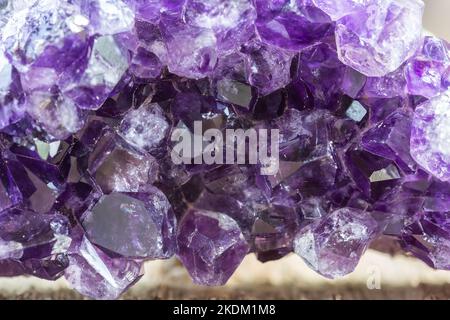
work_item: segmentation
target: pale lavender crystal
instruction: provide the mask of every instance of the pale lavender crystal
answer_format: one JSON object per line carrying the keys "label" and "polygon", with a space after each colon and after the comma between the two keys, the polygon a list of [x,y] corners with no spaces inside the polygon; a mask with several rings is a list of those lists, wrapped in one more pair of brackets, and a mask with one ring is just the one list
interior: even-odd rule
{"label": "pale lavender crystal", "polygon": [[157,55],[141,47],[136,50],[136,54],[133,57],[130,67],[130,72],[137,77],[143,79],[150,79],[158,77],[161,73],[163,67]]}
{"label": "pale lavender crystal", "polygon": [[[74,61],[79,58],[87,43],[87,34],[89,27],[89,20],[81,12],[79,7],[65,1],[53,0],[38,1],[33,5],[28,6],[24,9],[15,11],[2,31],[3,43],[5,50],[7,56],[12,59],[15,66],[21,71],[32,65],[62,71]],[[56,29],[59,32],[51,32]]]}
{"label": "pale lavender crystal", "polygon": [[286,86],[291,81],[291,64],[295,54],[280,49],[265,45],[257,41],[253,41],[246,44],[242,50],[245,54],[246,60],[246,71],[249,83],[259,89],[260,95],[267,95],[277,90]]}
{"label": "pale lavender crystal", "polygon": [[184,14],[185,20],[188,24],[202,28],[214,30],[220,51],[227,51],[238,48],[243,43],[249,39],[254,34],[254,22],[256,18],[256,11],[250,0],[211,0],[207,1],[195,0],[186,1]]}
{"label": "pale lavender crystal", "polygon": [[28,94],[25,102],[28,114],[51,135],[57,139],[65,139],[82,128],[86,119],[87,114],[82,110],[78,109],[74,102],[57,91],[53,92],[49,91],[35,91]]}
{"label": "pale lavender crystal", "polygon": [[305,260],[310,267],[322,275],[329,278],[334,278],[343,276],[353,271],[356,267],[362,254],[376,235],[378,226],[376,222],[368,213],[349,208],[342,208],[332,213],[324,218],[309,225],[302,229],[296,236],[294,240],[294,251]]}
{"label": "pale lavender crystal", "polygon": [[398,110],[390,115],[383,121],[364,133],[361,144],[364,149],[372,153],[387,159],[393,160],[405,172],[414,172],[417,166],[410,154],[410,134],[412,122],[412,115],[410,111],[406,110]]}
{"label": "pale lavender crystal", "polygon": [[444,73],[450,65],[450,45],[443,40],[438,39],[434,37],[425,37],[423,45],[421,49],[407,64],[405,71],[406,79],[408,87],[408,92],[413,95],[420,95],[428,98],[432,98],[449,87],[445,84]]}
{"label": "pale lavender crystal", "polygon": [[135,15],[131,8],[121,0],[79,0],[82,4],[82,13],[88,18],[95,33],[103,35],[112,35],[129,31],[133,28]]}
{"label": "pale lavender crystal", "polygon": [[326,13],[335,21],[349,14],[357,12],[363,9],[367,6],[375,3],[377,1],[371,0],[315,0],[311,0],[313,4]]}
{"label": "pale lavender crystal", "polygon": [[160,12],[162,8],[162,0],[124,0],[134,11],[137,19],[142,20],[146,20],[152,22],[157,22],[160,16]]}
{"label": "pale lavender crystal", "polygon": [[443,73],[442,80],[442,84],[443,88],[449,89],[450,87],[450,66],[448,66],[447,70]]}
{"label": "pale lavender crystal", "polygon": [[213,70],[216,64],[218,55],[217,50],[217,39],[213,30],[186,24],[183,21],[168,15],[163,15],[159,24],[160,30],[167,49],[167,57],[162,58],[171,72],[180,76],[196,79],[202,78],[210,74]]}
{"label": "pale lavender crystal", "polygon": [[[423,2],[419,0],[0,0],[0,276],[32,275],[53,281],[63,275],[78,292],[94,299],[115,299],[141,278],[143,261],[178,256],[196,284],[224,285],[250,251],[262,262],[279,259],[295,251],[315,270],[330,279],[351,273],[373,239],[386,235],[399,241],[404,249],[435,268],[449,269],[450,235],[447,216],[450,209],[450,46],[433,36],[422,38]],[[260,174],[264,163],[239,165],[219,164],[175,164],[171,158],[173,128],[185,128],[194,136],[194,121],[201,121],[204,129],[279,129],[279,171],[269,176]],[[183,160],[200,160],[200,149]],[[223,150],[236,152],[236,146],[227,146]]]}
{"label": "pale lavender crystal", "polygon": [[74,240],[70,248],[69,261],[69,265],[64,274],[65,278],[72,287],[80,293],[88,297],[96,299],[117,299],[124,291],[135,283],[142,276],[143,272],[142,263],[134,260],[121,257],[115,258],[111,258],[98,248],[93,245],[85,236],[78,236]]}
{"label": "pale lavender crystal", "polygon": [[411,141],[411,155],[420,166],[439,179],[443,181],[450,181],[450,150],[449,146],[450,128],[450,91],[446,91],[438,96],[431,99],[416,108],[412,126]]}
{"label": "pale lavender crystal", "polygon": [[25,111],[23,105],[24,96],[18,72],[8,61],[0,51],[0,129],[1,129],[20,119],[23,115]]}
{"label": "pale lavender crystal", "polygon": [[99,201],[84,217],[82,223],[88,237],[91,242],[116,254],[126,257],[153,259],[163,259],[170,258],[175,252],[175,237],[176,221],[170,204],[162,192],[154,187],[149,186],[147,192],[137,193],[113,193],[102,197]]}
{"label": "pale lavender crystal", "polygon": [[378,0],[362,10],[344,17],[336,22],[336,39],[339,57],[343,63],[368,76],[380,77],[396,70],[409,58],[413,55],[420,45],[422,30],[422,17],[425,4],[420,0],[409,0],[405,1],[391,0]]}
{"label": "pale lavender crystal", "polygon": [[133,148],[124,141],[113,132],[107,131],[99,139],[92,152],[87,154],[87,168],[89,172],[94,178],[104,193],[119,192],[137,192],[145,189],[147,185],[154,182],[157,171],[157,164],[155,159],[151,155],[145,154]]}
{"label": "pale lavender crystal", "polygon": [[0,262],[10,261],[15,263],[0,267],[0,274],[16,273],[17,274],[31,274],[35,276],[50,280],[54,280],[60,277],[68,262],[66,256],[72,239],[68,235],[69,228],[67,219],[63,216],[50,214],[40,214],[29,210],[17,209],[4,210],[0,214],[0,239],[8,242],[7,247],[3,242]]}
{"label": "pale lavender crystal", "polygon": [[236,269],[240,264],[247,253],[249,248],[239,227],[233,219],[222,213],[190,209],[185,215],[181,221],[178,231],[178,242],[179,248],[178,255],[190,274],[195,283],[205,285],[224,285]]}
{"label": "pale lavender crystal", "polygon": [[405,97],[407,93],[407,84],[405,76],[405,68],[402,66],[393,72],[381,77],[367,77],[365,85],[360,95],[366,98],[384,98]]}
{"label": "pale lavender crystal", "polygon": [[136,19],[143,20],[154,23],[157,23],[162,13],[171,14],[169,15],[178,16],[182,13],[186,0],[124,0],[125,4],[126,3],[135,11]]}
{"label": "pale lavender crystal", "polygon": [[122,46],[118,44],[113,36],[101,36],[94,40],[90,49],[90,55],[88,59],[77,62],[72,68],[76,68],[74,74],[68,73],[62,78],[60,85],[64,94],[73,100],[79,108],[86,109],[98,109],[111,94],[114,89],[119,83],[124,76],[129,66],[128,54]]}
{"label": "pale lavender crystal", "polygon": [[297,51],[319,40],[332,32],[332,27],[331,20],[324,12],[312,5],[304,5],[304,1],[298,0],[293,1],[287,0],[272,1],[270,0],[255,0],[255,5],[258,15],[256,23],[257,32],[264,42],[282,48]]}
{"label": "pale lavender crystal", "polygon": [[123,33],[116,36],[116,40],[120,40],[129,50],[133,52],[133,56],[131,60],[129,72],[138,78],[145,79],[155,78],[160,75],[164,66],[162,61],[166,61],[167,50],[163,42],[160,30],[157,25],[141,20],[135,20],[135,29],[131,32]]}
{"label": "pale lavender crystal", "polygon": [[21,243],[13,241],[4,241],[0,238],[0,260],[13,259],[19,259],[22,257],[23,253],[23,247]]}
{"label": "pale lavender crystal", "polygon": [[130,112],[123,118],[119,131],[119,133],[128,143],[144,152],[148,152],[154,155],[164,151],[165,143],[167,141],[170,130],[170,125],[166,117],[158,104],[145,103],[137,109]]}

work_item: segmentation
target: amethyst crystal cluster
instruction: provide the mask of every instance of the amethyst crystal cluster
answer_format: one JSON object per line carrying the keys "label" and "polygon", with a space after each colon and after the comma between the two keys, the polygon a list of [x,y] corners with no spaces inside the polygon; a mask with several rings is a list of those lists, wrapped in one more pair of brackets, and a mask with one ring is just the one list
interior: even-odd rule
{"label": "amethyst crystal cluster", "polygon": [[[450,46],[443,40],[423,35],[421,22],[424,6],[421,0],[64,0],[2,0],[0,8],[0,276],[30,275],[51,280],[64,276],[74,289],[91,298],[114,299],[141,278],[143,261],[178,256],[197,284],[224,285],[248,253],[255,253],[261,262],[275,260],[295,251],[317,272],[331,279],[352,272],[364,252],[374,239],[387,236],[399,242],[406,251],[438,269],[450,269]],[[170,134],[177,128],[193,129],[194,121],[202,121],[204,127],[222,130],[258,128],[280,129],[279,170],[275,175],[260,175],[260,165],[174,165],[170,156],[173,145]]]}

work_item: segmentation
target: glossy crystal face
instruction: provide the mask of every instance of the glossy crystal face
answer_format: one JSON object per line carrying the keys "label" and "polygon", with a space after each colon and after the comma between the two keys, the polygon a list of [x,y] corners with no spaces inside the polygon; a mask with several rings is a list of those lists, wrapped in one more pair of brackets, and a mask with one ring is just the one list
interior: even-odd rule
{"label": "glossy crystal face", "polygon": [[[450,155],[450,46],[446,41],[422,33],[422,0],[334,0],[216,0],[212,1],[182,0],[84,0],[0,1],[0,276],[30,275],[52,280],[63,277],[81,294],[96,299],[116,299],[142,276],[144,261],[177,257],[198,285],[224,285],[248,253],[255,253],[261,262],[279,259],[292,252],[302,257],[313,270],[331,279],[351,273],[372,241],[387,234],[404,248],[436,269],[449,269]],[[183,151],[181,162],[174,162],[174,150]],[[230,133],[241,134],[239,138],[225,142]],[[267,167],[276,164],[277,171],[268,174]],[[216,160],[229,153],[231,162]],[[184,150],[176,149],[184,138]]]}

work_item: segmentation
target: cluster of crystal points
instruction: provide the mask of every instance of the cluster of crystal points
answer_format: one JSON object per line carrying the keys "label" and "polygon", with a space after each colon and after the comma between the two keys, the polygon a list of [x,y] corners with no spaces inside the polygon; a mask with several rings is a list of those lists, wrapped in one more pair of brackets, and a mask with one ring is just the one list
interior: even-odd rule
{"label": "cluster of crystal points", "polygon": [[[450,47],[445,41],[423,34],[421,22],[424,4],[419,0],[21,0],[0,0],[0,276],[30,275],[51,280],[64,276],[78,292],[98,300],[116,298],[142,277],[143,261],[178,256],[196,283],[206,285],[224,285],[247,254],[255,253],[261,262],[278,259],[295,251],[310,267],[330,279],[352,272],[372,240],[388,237],[398,241],[403,248],[437,269],[450,269]],[[193,128],[193,121],[203,121],[208,128],[227,129],[267,128],[280,130],[280,169],[275,176],[262,176],[258,165],[175,165],[170,158],[172,130],[179,127]]]}

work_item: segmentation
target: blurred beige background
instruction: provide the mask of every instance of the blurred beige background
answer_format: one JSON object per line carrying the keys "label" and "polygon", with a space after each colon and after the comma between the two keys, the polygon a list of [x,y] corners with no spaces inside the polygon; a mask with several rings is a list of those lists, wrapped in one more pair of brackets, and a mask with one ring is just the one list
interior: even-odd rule
{"label": "blurred beige background", "polygon": [[436,35],[444,38],[450,41],[450,0],[425,0],[426,5],[426,9],[424,19],[425,28],[432,32]]}
{"label": "blurred beige background", "polygon": [[[331,281],[316,274],[307,267],[299,257],[291,255],[281,260],[264,264],[258,262],[253,255],[249,255],[226,286],[222,288],[204,288],[193,285],[184,269],[176,260],[151,262],[146,265],[146,275],[125,297],[130,298],[158,299],[173,298],[281,298],[306,298],[345,299],[358,298],[437,299],[450,299],[450,271],[434,271],[418,260],[400,255],[393,256],[370,250],[364,256],[355,272],[339,280]],[[63,278],[54,283],[32,278],[21,277],[12,279],[0,277],[0,298],[80,298],[73,291],[69,290]],[[450,40],[450,0],[425,0],[427,6],[424,20],[425,28],[436,35]]]}

